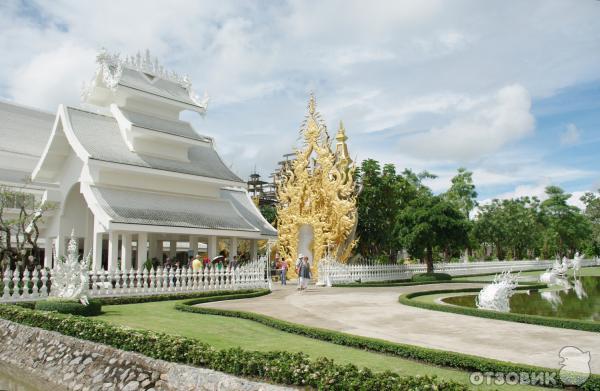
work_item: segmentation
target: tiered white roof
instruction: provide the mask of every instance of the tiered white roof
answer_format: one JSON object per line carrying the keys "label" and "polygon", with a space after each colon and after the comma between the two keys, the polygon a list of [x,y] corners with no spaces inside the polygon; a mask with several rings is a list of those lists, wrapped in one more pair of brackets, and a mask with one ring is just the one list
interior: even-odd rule
{"label": "tiered white roof", "polygon": [[[198,134],[190,124],[179,119],[180,111],[191,110],[205,114],[207,100],[200,101],[193,92],[189,79],[165,70],[156,60],[150,60],[150,55],[125,58],[103,52],[98,57],[98,71],[84,95],[87,102],[104,108],[106,114],[60,105],[51,133],[52,116],[30,112],[28,121],[40,125],[34,128],[21,123],[6,135],[0,134],[4,146],[4,139],[14,138],[14,133],[22,133],[37,137],[35,152],[40,158],[31,175],[35,181],[53,184],[53,190],[47,194],[47,199],[61,203],[63,211],[69,208],[65,203],[75,185],[98,222],[107,230],[144,230],[151,232],[158,227],[168,227],[167,233],[180,228],[182,233],[207,234],[209,230],[228,231],[241,237],[259,238],[276,236],[276,231],[262,216],[243,187],[244,183],[221,159],[215,149],[212,138]],[[39,128],[47,129],[41,134],[34,136]],[[48,140],[43,148],[41,140]]]}

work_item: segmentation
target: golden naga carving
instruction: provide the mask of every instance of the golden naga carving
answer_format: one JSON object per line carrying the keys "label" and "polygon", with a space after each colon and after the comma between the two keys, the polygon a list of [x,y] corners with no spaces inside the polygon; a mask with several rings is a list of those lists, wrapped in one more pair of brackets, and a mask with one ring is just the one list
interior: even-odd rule
{"label": "golden naga carving", "polygon": [[355,166],[349,156],[346,144],[345,130],[341,122],[336,138],[336,152],[332,151],[330,138],[325,125],[316,109],[315,97],[311,95],[308,105],[308,113],[300,131],[304,143],[303,148],[295,150],[296,158],[285,171],[277,190],[279,204],[277,208],[278,216],[278,247],[280,255],[293,262],[298,258],[300,226],[307,225],[312,227],[312,273],[316,275],[318,262],[327,255],[344,262],[349,258],[352,250],[356,244],[354,237],[357,223],[356,192],[354,181]]}

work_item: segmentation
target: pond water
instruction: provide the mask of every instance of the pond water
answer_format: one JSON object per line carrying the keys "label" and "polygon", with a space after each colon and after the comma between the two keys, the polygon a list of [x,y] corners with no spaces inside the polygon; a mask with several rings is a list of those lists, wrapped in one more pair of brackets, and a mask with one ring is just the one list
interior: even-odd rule
{"label": "pond water", "polygon": [[[585,320],[600,322],[600,277],[592,277],[588,276],[569,281],[568,285],[563,287],[550,287],[559,289],[530,293],[518,292],[510,298],[510,312],[544,316]],[[476,308],[475,300],[477,295],[468,295],[448,297],[443,299],[444,303]]]}
{"label": "pond water", "polygon": [[30,373],[22,370],[17,370],[9,367],[0,361],[0,391],[44,391],[50,389],[57,391],[61,391],[65,388],[57,387],[55,386],[43,381]]}

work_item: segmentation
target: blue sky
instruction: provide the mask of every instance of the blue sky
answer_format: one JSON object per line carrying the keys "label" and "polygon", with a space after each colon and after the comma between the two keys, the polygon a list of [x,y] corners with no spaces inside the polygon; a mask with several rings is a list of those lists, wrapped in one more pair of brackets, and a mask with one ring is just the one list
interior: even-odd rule
{"label": "blue sky", "polygon": [[61,103],[78,105],[82,82],[90,80],[95,71],[95,55],[101,47],[128,55],[149,48],[167,67],[190,76],[199,96],[207,91],[211,99],[206,117],[184,114],[201,133],[213,136],[223,157],[242,178],[255,168],[264,175],[272,170],[279,159],[297,145],[299,126],[303,119],[308,95],[312,90],[332,134],[341,119],[347,128],[350,153],[358,159],[373,158],[419,171],[426,169],[440,176],[428,184],[437,192],[444,191],[457,168],[463,165],[473,171],[481,202],[499,196],[543,195],[544,186],[558,184],[574,194],[573,203],[583,192],[600,188],[600,166],[598,155],[600,133],[600,0],[508,0],[484,1],[471,0],[369,1],[246,1],[203,2],[174,0],[165,1],[7,1],[0,4],[0,97],[52,111]]}

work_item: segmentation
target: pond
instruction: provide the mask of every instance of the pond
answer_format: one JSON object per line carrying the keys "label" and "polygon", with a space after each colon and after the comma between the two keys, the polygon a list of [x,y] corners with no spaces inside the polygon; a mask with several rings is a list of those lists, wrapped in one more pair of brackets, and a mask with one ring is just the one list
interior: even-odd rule
{"label": "pond", "polygon": [[[516,313],[593,321],[600,322],[600,277],[581,277],[576,280],[570,280],[567,286],[561,287],[553,287],[549,290],[529,293],[519,292],[510,298],[510,313]],[[444,298],[443,302],[450,304],[476,308],[475,300],[477,295],[470,295],[456,296]]]}
{"label": "pond", "polygon": [[62,391],[64,388],[49,384],[36,376],[23,370],[18,370],[11,367],[0,361],[0,391],[42,391],[50,389],[57,391]]}

